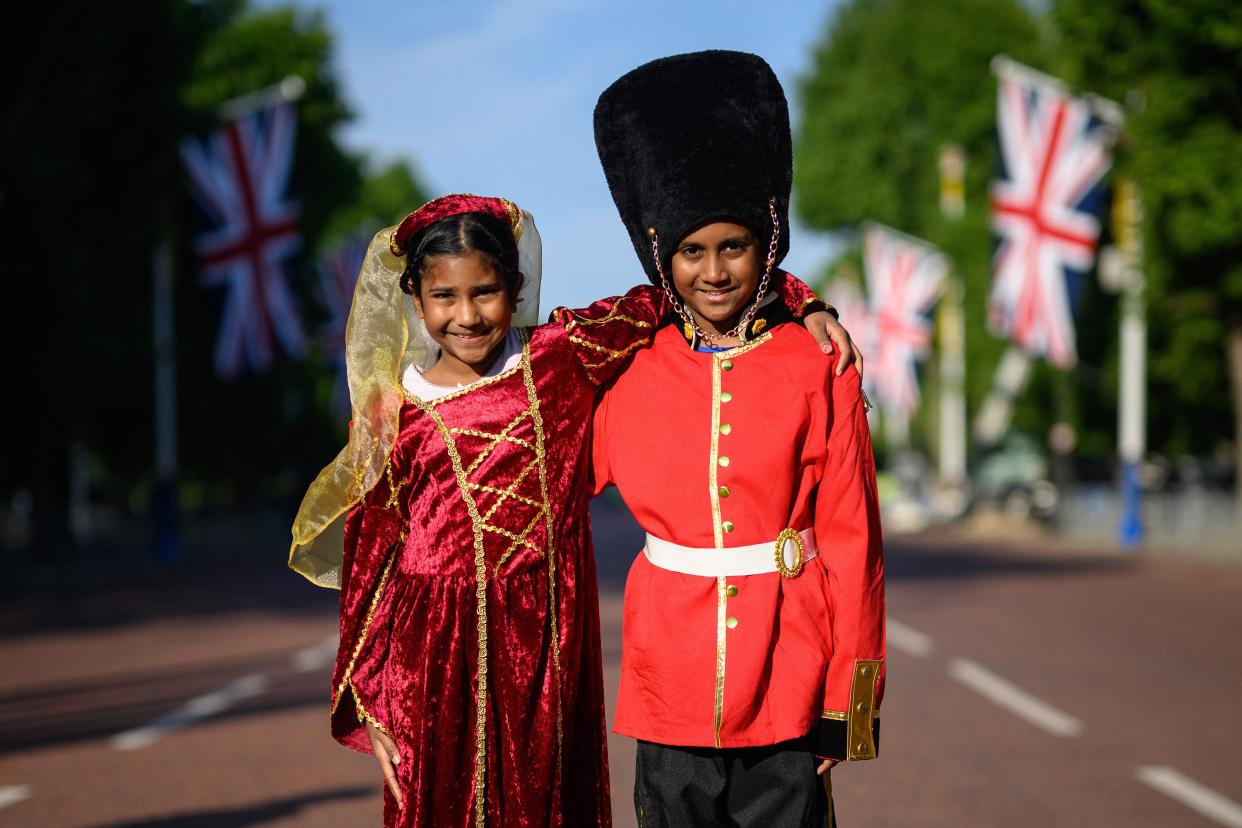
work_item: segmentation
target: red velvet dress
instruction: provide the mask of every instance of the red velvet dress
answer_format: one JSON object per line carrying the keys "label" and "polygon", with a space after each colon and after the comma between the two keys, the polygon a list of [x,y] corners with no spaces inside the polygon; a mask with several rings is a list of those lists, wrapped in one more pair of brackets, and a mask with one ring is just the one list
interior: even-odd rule
{"label": "red velvet dress", "polygon": [[[610,378],[651,336],[668,308],[660,291],[644,286],[581,311],[555,310],[550,323],[528,330],[520,363],[496,376],[431,402],[408,396],[386,475],[347,517],[341,587],[341,643],[333,676],[332,733],[340,742],[359,751],[371,750],[363,722],[369,721],[394,739],[402,759],[395,769],[405,797],[402,809],[385,790],[385,826],[603,826],[611,824],[596,582],[588,522],[590,427],[599,384]],[[786,303],[800,311],[810,305],[806,286],[792,282]]]}

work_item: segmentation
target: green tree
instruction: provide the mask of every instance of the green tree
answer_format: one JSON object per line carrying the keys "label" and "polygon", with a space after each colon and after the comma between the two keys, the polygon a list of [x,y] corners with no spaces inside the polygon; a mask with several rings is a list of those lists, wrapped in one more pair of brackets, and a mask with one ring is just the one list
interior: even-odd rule
{"label": "green tree", "polygon": [[[995,168],[996,81],[988,66],[998,52],[1035,66],[1047,64],[1046,38],[1040,23],[1020,0],[958,0],[952,3],[928,3],[917,0],[851,0],[840,7],[814,51],[812,69],[797,87],[803,110],[796,134],[795,186],[797,211],[808,225],[831,231],[874,219],[930,241],[949,254],[965,288],[969,400],[976,404],[987,391],[1004,343],[987,334],[985,311],[991,244],[987,221],[986,192]],[[938,153],[945,143],[959,144],[966,152],[966,211],[959,220],[943,216],[938,205]]]}
{"label": "green tree", "polygon": [[140,504],[152,467],[151,260],[157,242],[169,239],[178,252],[177,285],[178,385],[183,479],[189,502],[290,494],[336,450],[339,438],[326,405],[315,403],[312,392],[328,373],[321,360],[283,361],[265,375],[222,384],[214,379],[211,356],[218,324],[216,297],[199,286],[190,249],[190,207],[177,150],[182,136],[219,126],[218,104],[297,74],[308,84],[300,103],[292,189],[300,208],[304,251],[293,280],[315,332],[312,257],[328,235],[352,221],[388,222],[424,198],[410,169],[397,163],[366,176],[364,159],[346,154],[332,134],[349,116],[332,67],[332,36],[321,16],[279,8],[251,12],[243,0],[151,0],[113,5],[53,0],[37,7],[6,9],[0,57],[13,91],[0,124],[0,226],[4,234],[8,321],[4,329],[16,426],[0,450],[0,498],[22,489],[34,494],[38,548],[59,547],[66,540],[64,512],[70,457],[86,453],[101,493],[115,502]]}
{"label": "green tree", "polygon": [[21,489],[32,493],[37,544],[44,550],[61,546],[66,537],[64,509],[70,457],[83,453],[115,479],[132,485],[151,465],[150,268],[160,217],[175,203],[180,182],[175,142],[189,124],[178,95],[196,53],[232,10],[229,3],[144,1],[112,4],[51,0],[38,4],[7,4],[0,32],[0,58],[11,90],[0,123],[0,232],[4,233],[5,341],[10,429],[0,449],[0,497]]}
{"label": "green tree", "polygon": [[[216,381],[213,371],[213,350],[218,328],[220,294],[199,287],[187,239],[183,231],[178,301],[179,397],[183,460],[189,504],[285,495],[311,474],[323,458],[330,457],[336,439],[328,412],[316,403],[315,388],[322,384],[326,369],[320,360],[280,358],[264,375],[246,375],[229,382]],[[219,106],[227,100],[271,86],[293,74],[303,79],[307,89],[297,103],[298,123],[290,193],[299,206],[303,254],[294,263],[290,284],[301,301],[308,335],[314,336],[317,318],[313,258],[342,209],[355,205],[362,191],[362,164],[337,142],[334,131],[351,117],[334,75],[332,35],[321,13],[279,7],[252,11],[239,3],[235,14],[202,44],[180,97],[201,133],[220,125]],[[189,199],[183,197],[180,228],[190,226]]]}
{"label": "green tree", "polygon": [[324,238],[328,239],[361,229],[374,230],[397,223],[407,214],[430,199],[410,164],[401,159],[377,167],[369,171],[362,182],[359,194],[354,203],[342,207],[334,212]]}
{"label": "green tree", "polygon": [[1219,0],[1055,0],[1050,14],[1061,37],[1060,50],[1063,71],[1071,80],[1130,105],[1131,114],[1118,159],[1119,170],[1137,180],[1145,203],[1144,241],[1149,317],[1151,326],[1150,437],[1153,446],[1172,452],[1209,452],[1217,449],[1232,420],[1235,470],[1242,470],[1242,170],[1237,161],[1242,148],[1242,4]]}

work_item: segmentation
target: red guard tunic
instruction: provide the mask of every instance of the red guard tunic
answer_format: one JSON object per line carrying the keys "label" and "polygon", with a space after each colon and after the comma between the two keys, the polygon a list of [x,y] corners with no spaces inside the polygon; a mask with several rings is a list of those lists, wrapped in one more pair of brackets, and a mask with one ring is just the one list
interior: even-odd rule
{"label": "red guard tunic", "polygon": [[[386,826],[496,825],[581,826],[610,824],[597,591],[587,518],[589,431],[599,384],[609,379],[634,351],[647,344],[667,307],[661,292],[642,286],[621,299],[604,300],[583,311],[556,310],[550,323],[527,331],[520,363],[491,378],[430,402],[408,397],[385,477],[347,517],[341,586],[341,641],[333,678],[332,733],[344,745],[368,752],[364,720],[391,736],[403,760],[395,767],[404,796],[404,809],[385,791]],[[790,308],[806,309],[808,290],[800,283],[791,283]]]}
{"label": "red guard tunic", "polygon": [[741,347],[718,353],[695,352],[674,327],[663,328],[605,394],[596,412],[593,456],[597,491],[613,483],[646,533],[681,546],[710,549],[774,542],[783,529],[812,529],[819,552],[796,578],[784,578],[779,572],[733,577],[690,575],[656,567],[640,552],[629,573],[625,592],[622,667],[615,728],[619,734],[670,745],[726,748],[766,745],[806,735],[820,724],[820,754],[845,760],[875,757],[875,720],[883,688],[884,632],[882,545],[871,443],[858,376],[852,368],[839,378],[804,328],[781,323]]}

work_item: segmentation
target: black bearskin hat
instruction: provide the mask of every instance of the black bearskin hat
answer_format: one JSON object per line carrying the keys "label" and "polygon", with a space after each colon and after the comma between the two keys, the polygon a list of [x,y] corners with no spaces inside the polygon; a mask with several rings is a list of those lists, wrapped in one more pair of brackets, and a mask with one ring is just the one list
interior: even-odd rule
{"label": "black bearskin hat", "polygon": [[763,59],[750,53],[715,50],[666,57],[641,66],[618,79],[601,94],[593,115],[597,149],[614,201],[649,278],[659,285],[648,228],[656,230],[666,273],[677,244],[697,227],[712,221],[726,220],[740,223],[752,230],[764,256],[772,228],[768,201],[774,197],[781,230],[776,259],[778,264],[789,249],[788,215],[792,178],[792,149],[787,101],[776,75]]}

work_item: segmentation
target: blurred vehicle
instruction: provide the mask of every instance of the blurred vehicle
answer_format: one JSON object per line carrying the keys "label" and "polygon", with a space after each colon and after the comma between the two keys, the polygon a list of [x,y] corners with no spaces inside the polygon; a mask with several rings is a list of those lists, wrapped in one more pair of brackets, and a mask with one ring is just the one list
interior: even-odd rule
{"label": "blurred vehicle", "polygon": [[1030,519],[1049,520],[1054,516],[1060,497],[1059,489],[1050,478],[1050,465],[1047,457],[1038,441],[1026,434],[1012,432],[1001,444],[978,463],[973,482],[976,506],[996,504],[1006,516],[1016,521]]}

